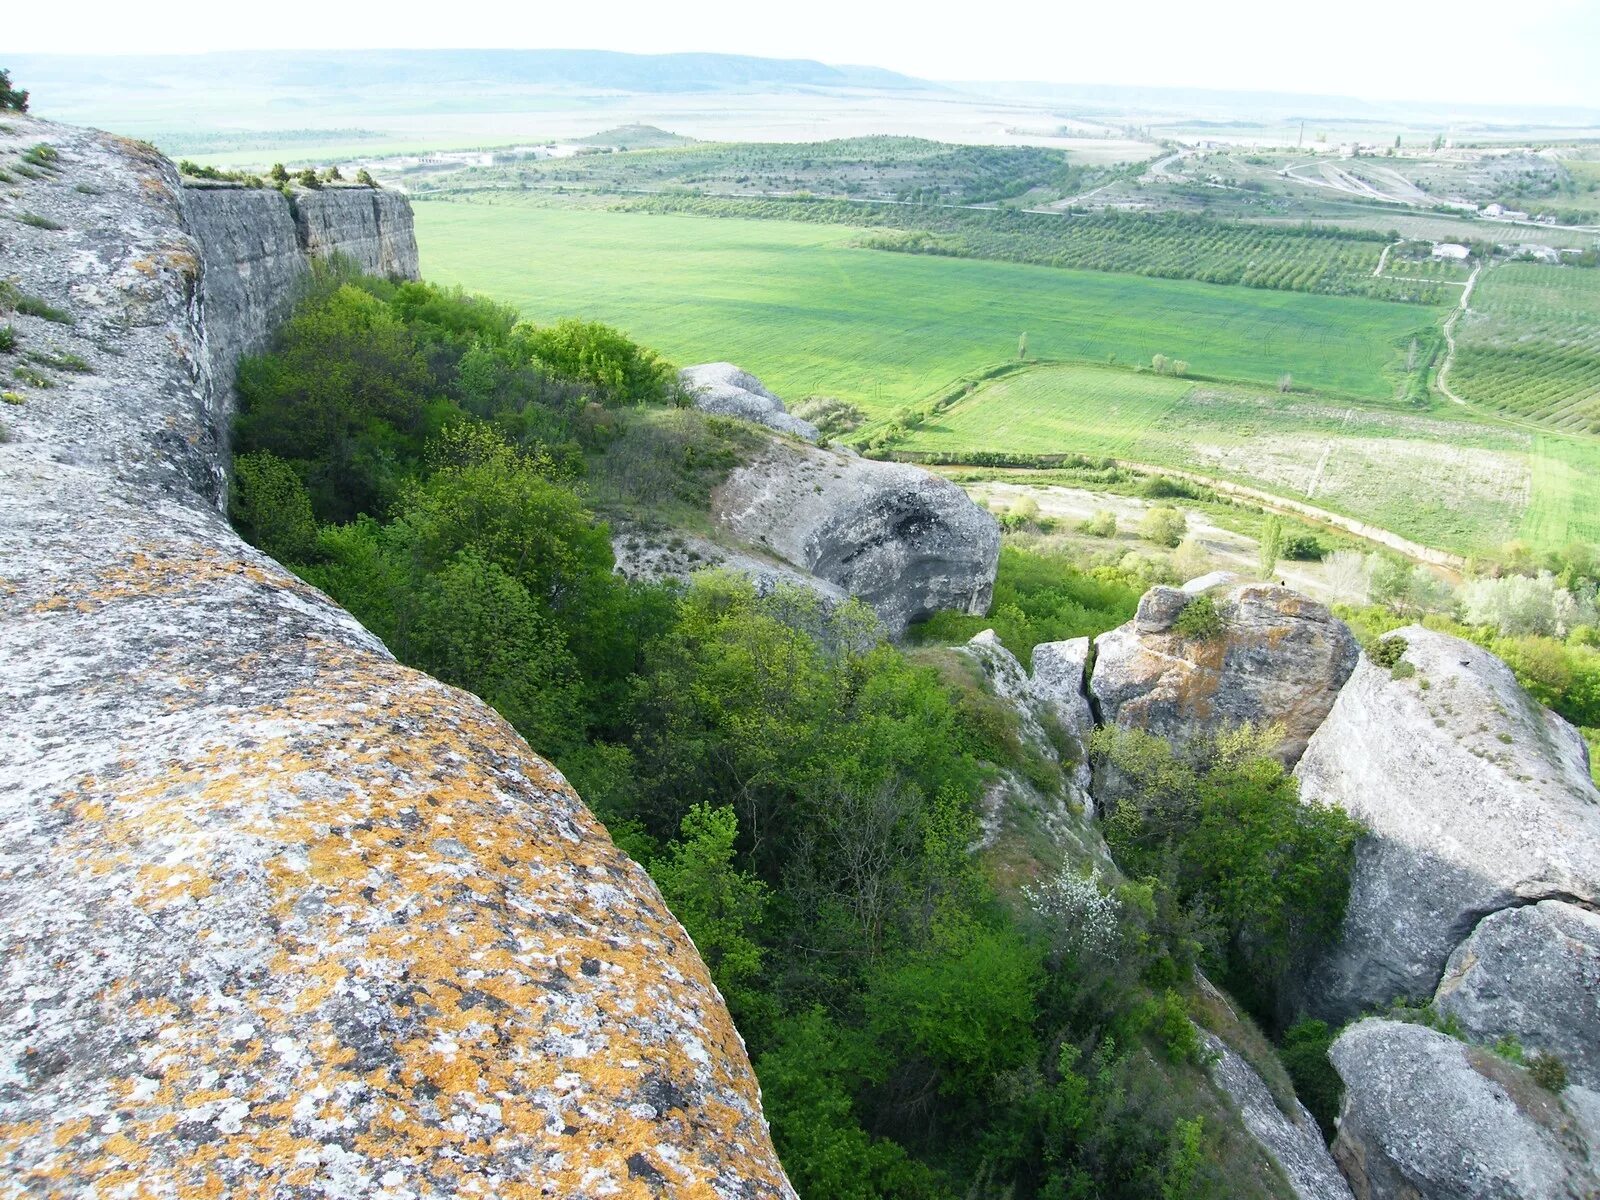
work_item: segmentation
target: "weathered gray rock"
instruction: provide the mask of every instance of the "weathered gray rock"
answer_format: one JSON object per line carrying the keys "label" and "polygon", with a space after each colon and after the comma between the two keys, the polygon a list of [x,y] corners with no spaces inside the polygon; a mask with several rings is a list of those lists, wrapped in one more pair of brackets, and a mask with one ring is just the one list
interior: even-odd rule
{"label": "weathered gray rock", "polygon": [[1351,1200],[1351,1189],[1334,1160],[1312,1115],[1296,1100],[1292,1116],[1281,1109],[1264,1080],[1244,1058],[1213,1033],[1198,1028],[1202,1040],[1213,1058],[1208,1070],[1216,1086],[1232,1099],[1248,1132],[1274,1156],[1299,1200]]}
{"label": "weathered gray rock", "polygon": [[1079,761],[1083,775],[1083,786],[1087,786],[1087,745],[1094,728],[1094,718],[1087,694],[1087,667],[1090,654],[1090,641],[1087,637],[1037,644],[1032,651],[1032,689],[1036,702],[1044,706],[1061,728],[1077,742],[1080,752]]}
{"label": "weathered gray rock", "polygon": [[261,352],[308,283],[312,260],[337,254],[368,273],[395,278],[418,278],[418,256],[409,204],[402,195],[363,188],[335,188],[299,192],[293,203],[277,190],[206,186],[181,189],[184,222],[201,251],[199,299],[205,324],[208,365],[216,386],[215,436],[225,444],[236,363],[242,355]]}
{"label": "weathered gray rock", "polygon": [[706,570],[729,570],[750,578],[760,596],[767,596],[781,586],[800,587],[815,594],[822,603],[830,608],[850,598],[842,589],[778,559],[723,546],[706,537],[683,530],[653,531],[629,525],[616,525],[612,535],[615,570],[626,578],[644,581],[673,579],[686,580]]}
{"label": "weathered gray rock", "polygon": [[1145,594],[1133,621],[1099,637],[1090,689],[1105,723],[1161,735],[1180,745],[1244,723],[1281,723],[1285,734],[1276,751],[1287,764],[1295,761],[1328,712],[1356,662],[1358,648],[1347,627],[1322,605],[1283,587],[1264,584],[1244,584],[1228,591],[1215,601],[1224,626],[1221,634],[1203,641],[1182,636],[1172,628],[1194,596],[1181,589],[1157,586]]}
{"label": "weathered gray rock", "polygon": [[1409,644],[1403,658],[1415,675],[1400,679],[1364,657],[1296,768],[1304,801],[1338,804],[1370,830],[1359,842],[1349,904],[1339,944],[1318,966],[1303,989],[1304,1000],[1319,1014],[1338,1021],[1401,996],[1416,1003],[1431,998],[1451,954],[1486,914],[1545,897],[1600,900],[1600,798],[1589,779],[1585,743],[1571,726],[1530,699],[1501,660],[1463,640],[1413,625],[1397,632]]}
{"label": "weathered gray rock", "polygon": [[1488,1052],[1419,1025],[1369,1018],[1345,1030],[1329,1054],[1347,1089],[1334,1153],[1360,1200],[1590,1200],[1600,1190],[1578,1122],[1557,1097],[1533,1084],[1524,1072]]}
{"label": "weathered gray rock", "polygon": [[1473,1040],[1491,1043],[1507,1035],[1515,1036],[1527,1053],[1544,1052],[1560,1058],[1572,1083],[1600,1089],[1600,914],[1555,899],[1503,910],[1484,918],[1451,956],[1435,998],[1436,1008],[1455,1019]]}
{"label": "weathered gray rock", "polygon": [[715,414],[737,417],[815,442],[820,438],[817,428],[811,423],[788,413],[781,399],[764,387],[757,378],[731,363],[717,362],[687,367],[680,371],[679,383],[693,395],[696,408]]}
{"label": "weathered gray rock", "polygon": [[941,610],[981,613],[989,606],[1000,542],[998,524],[952,483],[913,466],[864,459],[775,439],[755,460],[734,470],[712,496],[712,518],[723,531],[836,585],[873,606],[891,635],[898,636],[909,622]]}
{"label": "weathered gray rock", "polygon": [[563,779],[482,702],[399,665],[348,614],[237,539],[211,503],[220,464],[194,245],[172,165],[134,143],[7,114],[0,157],[44,141],[59,149],[61,174],[14,184],[26,209],[67,226],[58,232],[8,222],[0,276],[74,315],[72,326],[12,317],[26,347],[80,353],[92,367],[3,410],[13,438],[0,448],[0,1128],[0,1192],[44,1196],[453,1196],[507,1194],[792,1197],[769,1141],[745,1050],[699,957],[644,872],[620,853]]}

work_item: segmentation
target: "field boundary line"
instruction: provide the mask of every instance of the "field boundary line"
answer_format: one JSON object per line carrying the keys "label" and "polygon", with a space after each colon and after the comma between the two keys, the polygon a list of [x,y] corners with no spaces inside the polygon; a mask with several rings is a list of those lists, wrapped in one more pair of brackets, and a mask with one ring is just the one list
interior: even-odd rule
{"label": "field boundary line", "polygon": [[1447,353],[1434,382],[1441,393],[1455,403],[1464,407],[1470,407],[1467,402],[1449,387],[1448,374],[1455,357],[1457,346],[1454,335],[1454,328],[1462,315],[1470,311],[1470,298],[1475,285],[1485,266],[1481,261],[1467,281],[1458,306],[1443,325],[1443,333],[1446,341]]}

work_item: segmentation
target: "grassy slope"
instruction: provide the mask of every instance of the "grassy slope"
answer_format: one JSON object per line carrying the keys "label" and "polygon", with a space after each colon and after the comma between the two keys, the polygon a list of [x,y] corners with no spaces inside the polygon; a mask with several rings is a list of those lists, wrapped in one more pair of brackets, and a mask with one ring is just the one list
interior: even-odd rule
{"label": "grassy slope", "polygon": [[425,274],[441,282],[458,282],[515,303],[536,320],[580,313],[619,325],[681,363],[727,358],[753,371],[782,396],[830,393],[858,402],[875,415],[927,398],[965,374],[1011,359],[1023,330],[1033,356],[1146,362],[1154,352],[1189,360],[1194,372],[1267,383],[1289,370],[1299,384],[1380,400],[1394,392],[1387,373],[1414,329],[1437,319],[1437,311],[1416,306],[989,262],[890,254],[850,248],[856,229],[558,209],[506,201],[417,204],[417,224]]}

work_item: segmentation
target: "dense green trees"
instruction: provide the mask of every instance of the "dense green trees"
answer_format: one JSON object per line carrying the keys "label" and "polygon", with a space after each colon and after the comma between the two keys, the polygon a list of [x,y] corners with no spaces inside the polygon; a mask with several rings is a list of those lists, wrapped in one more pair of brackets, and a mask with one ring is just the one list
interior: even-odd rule
{"label": "dense green trees", "polygon": [[0,111],[28,112],[29,94],[28,90],[17,89],[13,86],[10,78],[9,71],[0,69]]}
{"label": "dense green trees", "polygon": [[[1268,1194],[1238,1181],[1229,1118],[1200,1079],[1186,968],[1198,955],[1232,980],[1276,979],[1294,954],[1336,922],[1343,829],[1293,817],[1293,784],[1240,748],[1200,768],[1147,746],[1149,802],[1119,807],[1111,829],[1137,883],[1079,874],[1072,864],[1016,865],[1060,872],[1025,897],[997,890],[980,855],[979,800],[1003,774],[1063,800],[1061,769],[1023,737],[1016,712],[945,669],[937,651],[904,652],[881,641],[874,616],[856,602],[825,608],[812,592],[784,588],[762,598],[745,578],[710,572],[685,587],[631,584],[614,574],[609,531],[590,505],[597,491],[623,506],[655,500],[693,507],[750,445],[750,433],[673,404],[671,368],[615,331],[578,321],[536,330],[498,305],[422,284],[393,285],[335,275],[320,279],[267,354],[241,365],[232,514],[241,532],[338,599],[405,661],[481,695],[564,770],[623,847],[646,865],[697,944],[749,1045],[785,1166],[807,1198],[1184,1198]],[[1021,654],[1038,641],[1097,632],[1128,617],[1138,594],[1121,576],[1088,577],[1060,559],[1007,547],[989,619]],[[926,628],[965,637],[972,618],[947,615]]]}

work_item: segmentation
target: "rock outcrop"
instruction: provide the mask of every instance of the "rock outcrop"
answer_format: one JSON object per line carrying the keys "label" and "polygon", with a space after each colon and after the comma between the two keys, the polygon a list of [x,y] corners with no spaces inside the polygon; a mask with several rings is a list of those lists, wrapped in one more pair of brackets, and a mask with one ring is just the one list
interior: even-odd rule
{"label": "rock outcrop", "polygon": [[945,609],[979,614],[988,608],[997,566],[1000,539],[998,524],[952,483],[914,466],[873,461],[775,439],[755,460],[734,470],[712,495],[712,519],[725,532],[866,600],[878,613],[891,635],[898,636],[909,622]]}
{"label": "rock outcrop", "polygon": [[1360,1200],[1587,1200],[1600,1192],[1600,1184],[1573,1115],[1556,1096],[1534,1084],[1523,1071],[1488,1052],[1422,1026],[1369,1018],[1344,1031],[1329,1054],[1347,1088],[1334,1153]]}
{"label": "rock outcrop", "polygon": [[650,530],[630,525],[618,525],[613,529],[612,542],[616,571],[627,578],[644,581],[669,579],[686,580],[705,570],[729,570],[750,579],[759,595],[765,596],[784,586],[801,588],[813,593],[829,609],[850,598],[841,588],[777,559],[725,547],[704,536],[681,530]]}
{"label": "rock outcrop", "polygon": [[79,355],[86,365],[2,410],[10,436],[0,456],[0,916],[0,1178],[21,1195],[793,1196],[773,1153],[745,1052],[702,962],[643,871],[619,852],[570,788],[486,704],[400,666],[347,613],[238,540],[214,508],[220,453],[204,305],[210,256],[192,235],[176,172],[148,147],[9,115],[0,150],[53,145],[59,171],[20,184],[13,204],[64,226],[59,230],[16,224],[0,254],[0,276],[70,316],[72,324],[10,316],[25,348]]}
{"label": "rock outcrop", "polygon": [[696,408],[713,414],[736,417],[816,442],[820,433],[813,424],[788,413],[782,400],[763,386],[757,378],[731,363],[717,362],[687,367],[680,371],[679,382],[693,397]]}
{"label": "rock outcrop", "polygon": [[1258,1072],[1222,1039],[1209,1031],[1198,1029],[1201,1039],[1212,1059],[1209,1069],[1214,1084],[1231,1098],[1247,1131],[1274,1156],[1299,1200],[1352,1200],[1351,1189],[1330,1153],[1313,1116],[1295,1100],[1293,1115],[1285,1113]]}
{"label": "rock outcrop", "polygon": [[1451,956],[1435,998],[1435,1008],[1454,1019],[1470,1038],[1490,1044],[1505,1036],[1515,1037],[1527,1054],[1548,1053],[1561,1060],[1570,1082],[1600,1091],[1600,914],[1554,899],[1536,904],[1504,909],[1484,918]]}
{"label": "rock outcrop", "polygon": [[1214,601],[1222,628],[1210,637],[1186,637],[1175,625],[1196,594],[1184,589],[1156,586],[1142,597],[1134,620],[1098,637],[1090,691],[1105,723],[1159,735],[1181,745],[1244,723],[1281,723],[1285,735],[1276,752],[1291,765],[1325,718],[1356,663],[1358,648],[1349,630],[1322,605],[1283,587],[1246,583],[1222,594]]}
{"label": "rock outcrop", "polygon": [[1476,645],[1413,625],[1397,632],[1407,645],[1398,675],[1364,656],[1296,769],[1304,801],[1339,804],[1370,831],[1359,842],[1349,904],[1339,944],[1316,969],[1304,988],[1305,1000],[1317,1013],[1337,1022],[1400,997],[1417,1003],[1431,998],[1451,955],[1482,919],[1498,910],[1550,898],[1600,901],[1600,798],[1589,778],[1585,744],[1575,729],[1530,698],[1504,663]]}
{"label": "rock outcrop", "polygon": [[398,194],[364,188],[334,188],[298,192],[292,201],[277,190],[192,185],[181,190],[185,222],[203,256],[200,293],[208,363],[219,402],[215,416],[218,437],[226,439],[235,367],[241,355],[261,352],[306,285],[313,260],[338,255],[367,273],[394,278],[418,278],[418,255],[408,201]]}

